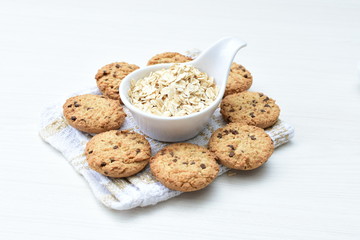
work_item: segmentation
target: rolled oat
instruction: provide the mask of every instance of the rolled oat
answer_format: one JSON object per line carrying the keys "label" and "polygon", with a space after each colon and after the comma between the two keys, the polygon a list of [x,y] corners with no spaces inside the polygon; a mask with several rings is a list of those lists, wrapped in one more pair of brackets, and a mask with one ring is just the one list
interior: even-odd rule
{"label": "rolled oat", "polygon": [[176,64],[167,69],[163,69],[150,73],[148,76],[138,80],[132,80],[130,88],[128,92],[131,103],[136,107],[142,110],[156,115],[169,117],[176,116],[182,116],[191,114],[202,110],[211,104],[216,98],[218,94],[218,89],[213,78],[202,72],[198,69],[189,65],[184,65]]}

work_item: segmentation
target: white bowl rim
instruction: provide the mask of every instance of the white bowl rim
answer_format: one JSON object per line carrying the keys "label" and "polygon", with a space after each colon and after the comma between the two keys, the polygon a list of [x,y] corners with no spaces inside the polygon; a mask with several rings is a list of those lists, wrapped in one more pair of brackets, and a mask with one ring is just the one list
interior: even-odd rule
{"label": "white bowl rim", "polygon": [[[144,71],[145,69],[149,71],[149,73],[154,69],[156,69],[167,68],[177,63],[166,63],[162,64],[158,64],[144,67],[137,70],[129,74],[123,79],[122,80],[119,87],[120,93],[120,97],[124,105],[130,109],[130,111],[132,111],[136,112],[136,113],[147,117],[150,118],[162,120],[167,120],[171,121],[189,119],[189,118],[193,118],[211,110],[214,106],[219,105],[219,104],[223,97],[225,90],[225,84],[219,89],[218,94],[215,100],[208,106],[204,109],[198,112],[183,116],[171,116],[173,117],[159,116],[154,114],[148,113],[132,105],[132,104],[128,99],[128,91],[124,91],[125,82],[128,82],[132,80],[132,76],[136,74],[139,71]],[[191,65],[192,60],[189,62],[183,63],[181,64],[187,65]],[[126,96],[123,96],[125,92]]]}

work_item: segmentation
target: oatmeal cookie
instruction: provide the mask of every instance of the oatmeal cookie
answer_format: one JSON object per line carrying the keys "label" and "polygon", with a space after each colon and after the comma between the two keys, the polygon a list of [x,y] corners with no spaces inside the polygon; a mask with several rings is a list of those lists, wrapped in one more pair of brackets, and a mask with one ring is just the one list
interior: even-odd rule
{"label": "oatmeal cookie", "polygon": [[193,59],[191,58],[176,52],[163,52],[165,53],[161,53],[154,56],[148,61],[147,65],[153,65],[163,63],[182,63],[192,61]]}
{"label": "oatmeal cookie", "polygon": [[97,85],[100,90],[102,94],[109,98],[116,100],[120,100],[119,89],[120,84],[122,79],[130,73],[140,68],[136,65],[123,62],[116,62],[106,65],[100,69],[98,71],[95,77]]}
{"label": "oatmeal cookie", "polygon": [[249,89],[251,87],[253,80],[251,73],[241,65],[234,62],[233,62],[230,69],[229,76],[228,78],[226,87],[224,97],[232,94],[242,92]]}
{"label": "oatmeal cookie", "polygon": [[156,178],[157,180],[170,189],[185,192],[195,191],[206,187],[215,179],[219,171],[219,165],[217,164],[215,156],[206,148],[194,144],[186,143],[176,143],[167,146],[158,152],[150,161],[150,168],[152,173]]}
{"label": "oatmeal cookie", "polygon": [[127,177],[135,174],[141,171],[148,163],[151,156],[151,151],[150,144],[143,135],[130,131],[124,130],[120,131],[113,130],[98,134],[89,141],[86,146],[85,154],[90,168],[106,176],[116,178]]}
{"label": "oatmeal cookie", "polygon": [[280,109],[273,99],[270,98],[262,93],[245,91],[243,92],[234,94],[226,96],[222,101],[220,106],[222,115],[224,119],[228,122],[239,122],[255,126],[262,128],[266,128],[274,125],[277,121],[280,113]]}
{"label": "oatmeal cookie", "polygon": [[224,127],[216,130],[212,135],[209,141],[209,148],[218,158],[222,164],[230,168],[241,170],[251,170],[259,167],[267,161],[274,151],[274,146],[272,140],[266,132],[262,129],[254,126],[244,125],[240,123],[230,123]]}
{"label": "oatmeal cookie", "polygon": [[89,133],[98,133],[103,132],[114,129],[118,129],[123,123],[125,119],[126,115],[123,109],[118,101],[106,98],[104,96],[88,94],[68,98],[63,106],[63,112],[64,116],[69,124],[73,127],[81,131]]}

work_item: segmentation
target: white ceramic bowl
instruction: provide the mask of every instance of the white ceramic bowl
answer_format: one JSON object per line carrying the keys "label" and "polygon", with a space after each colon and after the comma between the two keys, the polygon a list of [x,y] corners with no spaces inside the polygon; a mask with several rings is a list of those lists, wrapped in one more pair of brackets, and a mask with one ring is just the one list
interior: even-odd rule
{"label": "white ceramic bowl", "polygon": [[147,76],[152,72],[169,67],[174,64],[157,64],[147,68],[148,71],[137,70],[131,73],[121,81],[119,92],[123,103],[131,112],[141,131],[148,136],[159,141],[172,142],[177,142],[186,140],[195,137],[206,125],[216,109],[219,105],[223,96],[224,91],[218,95],[214,102],[205,109],[199,112],[184,116],[176,117],[163,117],[145,112],[132,105],[129,99],[128,92],[130,85],[132,79],[138,80]]}
{"label": "white ceramic bowl", "polygon": [[202,111],[188,115],[179,117],[164,117],[151,114],[143,111],[133,106],[129,99],[128,92],[130,85],[132,79],[138,80],[147,76],[152,72],[169,67],[174,63],[166,64],[160,64],[146,67],[136,70],[125,77],[121,82],[119,89],[121,99],[125,106],[129,109],[142,132],[154,139],[167,142],[177,142],[186,140],[195,137],[206,125],[221,101],[224,94],[230,67],[234,57],[238,50],[246,45],[245,42],[234,37],[226,37],[218,41],[211,47],[205,51],[197,58],[191,62],[183,63],[193,66],[213,77],[219,90],[218,95],[214,102]]}

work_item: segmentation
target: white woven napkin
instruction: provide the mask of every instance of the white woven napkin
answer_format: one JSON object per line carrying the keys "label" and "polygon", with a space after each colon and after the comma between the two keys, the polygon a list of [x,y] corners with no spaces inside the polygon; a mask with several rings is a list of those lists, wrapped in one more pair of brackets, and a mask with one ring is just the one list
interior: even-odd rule
{"label": "white woven napkin", "polygon": [[[64,101],[47,107],[43,113],[41,119],[40,134],[41,138],[63,154],[65,158],[74,168],[79,173],[85,178],[94,194],[96,198],[109,208],[120,210],[125,210],[140,206],[142,207],[155,204],[181,194],[181,192],[170,190],[154,179],[148,167],[144,170],[136,175],[128,178],[115,179],[104,176],[90,169],[86,161],[84,152],[86,144],[91,137],[89,134],[79,131],[68,125],[63,116],[62,110],[62,106],[66,99]],[[272,128],[265,130],[273,140],[276,147],[286,143],[294,136],[294,128],[280,119]],[[196,138],[186,141],[203,146],[207,145],[209,138],[214,130],[225,125],[218,108],[205,128]],[[129,111],[124,107],[127,116],[124,124],[120,129],[129,129],[141,133],[135,123]],[[152,155],[168,144],[147,138],[151,145],[152,151]],[[83,94],[101,94],[96,86],[92,88],[72,95],[73,96]],[[219,174],[220,175],[230,170],[222,165]]]}

